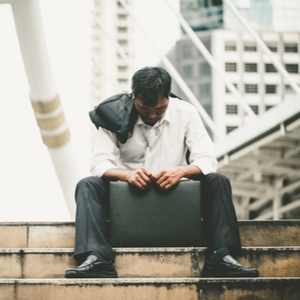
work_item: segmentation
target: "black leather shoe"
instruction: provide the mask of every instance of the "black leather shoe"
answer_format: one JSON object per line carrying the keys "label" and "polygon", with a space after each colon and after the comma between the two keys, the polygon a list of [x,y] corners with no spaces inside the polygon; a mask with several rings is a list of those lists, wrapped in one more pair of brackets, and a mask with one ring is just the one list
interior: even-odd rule
{"label": "black leather shoe", "polygon": [[258,277],[259,273],[257,269],[244,266],[237,262],[232,256],[228,255],[227,255],[223,258],[222,262],[213,264],[208,261],[206,261],[203,269],[201,273],[202,278],[203,277]]}
{"label": "black leather shoe", "polygon": [[68,278],[118,278],[117,273],[111,261],[107,262],[105,262],[99,261],[97,257],[93,255],[90,255],[84,263],[83,263],[79,266],[75,268],[70,268],[65,271],[65,277]]}

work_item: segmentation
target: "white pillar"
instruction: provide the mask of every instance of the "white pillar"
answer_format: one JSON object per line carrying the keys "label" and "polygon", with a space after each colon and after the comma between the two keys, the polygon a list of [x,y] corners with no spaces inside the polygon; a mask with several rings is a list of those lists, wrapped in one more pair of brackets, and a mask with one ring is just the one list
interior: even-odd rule
{"label": "white pillar", "polygon": [[[75,207],[74,192],[75,186],[80,178],[80,174],[70,141],[70,134],[68,129],[60,102],[57,89],[54,83],[44,36],[42,20],[38,0],[11,0],[12,9],[25,69],[30,88],[30,97],[40,131],[45,145],[47,146],[67,204],[72,220],[74,220],[75,214]],[[53,188],[49,185],[49,189]]]}

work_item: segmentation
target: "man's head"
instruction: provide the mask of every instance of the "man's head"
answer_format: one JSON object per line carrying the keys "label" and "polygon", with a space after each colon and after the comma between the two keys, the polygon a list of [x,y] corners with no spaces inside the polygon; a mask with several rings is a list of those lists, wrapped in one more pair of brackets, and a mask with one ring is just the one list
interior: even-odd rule
{"label": "man's head", "polygon": [[156,67],[146,67],[134,73],[132,80],[132,91],[135,98],[135,106],[144,122],[149,125],[153,125],[157,122],[167,109],[168,103],[168,98],[170,93],[171,85],[171,78],[167,71],[162,68]]}

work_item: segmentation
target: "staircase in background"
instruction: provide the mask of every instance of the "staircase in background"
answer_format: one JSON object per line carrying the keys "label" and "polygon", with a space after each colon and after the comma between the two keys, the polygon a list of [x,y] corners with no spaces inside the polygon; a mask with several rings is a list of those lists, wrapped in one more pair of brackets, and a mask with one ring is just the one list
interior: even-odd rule
{"label": "staircase in background", "polygon": [[64,299],[81,300],[85,299],[110,300],[120,299],[125,300],[151,300],[155,299],[166,300],[214,300],[235,300],[261,299],[274,300],[300,300],[300,220],[283,220],[279,221],[239,221],[243,249],[237,260],[244,265],[256,267],[260,272],[260,278],[201,278],[200,274],[203,267],[206,247],[170,248],[117,248],[115,266],[119,274],[119,279],[64,279],[64,270],[76,265],[72,255],[74,243],[74,223],[0,223],[0,300],[51,300]]}

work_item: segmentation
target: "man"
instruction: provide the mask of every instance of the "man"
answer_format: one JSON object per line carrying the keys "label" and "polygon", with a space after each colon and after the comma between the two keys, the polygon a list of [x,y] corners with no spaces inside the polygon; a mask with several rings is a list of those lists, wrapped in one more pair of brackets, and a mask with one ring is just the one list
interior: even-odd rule
{"label": "man", "polygon": [[[162,189],[167,190],[179,182],[183,178],[201,179],[203,221],[208,244],[209,255],[202,272],[203,277],[235,276],[254,277],[259,275],[256,269],[243,266],[233,259],[230,254],[235,253],[240,249],[240,240],[236,217],[231,198],[231,188],[228,179],[223,175],[216,173],[217,163],[213,150],[213,145],[195,108],[191,105],[181,100],[170,97],[171,77],[163,68],[153,67],[146,67],[136,72],[132,79],[132,96],[127,94],[127,98],[119,95],[108,100],[91,114],[92,121],[99,127],[91,163],[91,172],[93,176],[84,179],[79,182],[76,189],[77,212],[76,217],[76,237],[74,257],[78,263],[82,263],[79,267],[66,270],[66,278],[117,277],[117,273],[113,266],[114,252],[106,240],[106,225],[108,205],[108,181],[113,180],[119,180],[126,181],[141,189],[146,189],[153,182]],[[185,156],[189,150],[189,165]],[[121,121],[117,120],[121,116]]]}

